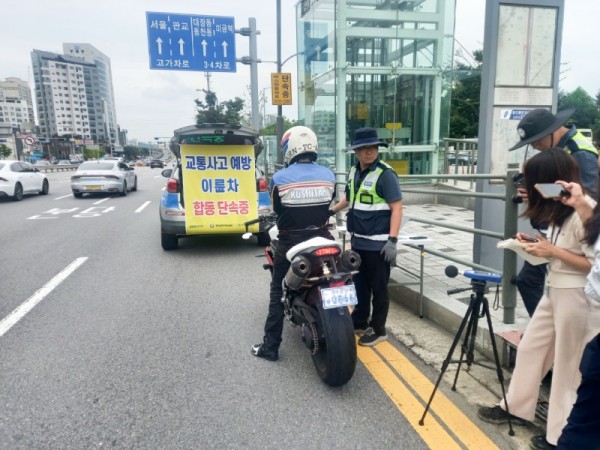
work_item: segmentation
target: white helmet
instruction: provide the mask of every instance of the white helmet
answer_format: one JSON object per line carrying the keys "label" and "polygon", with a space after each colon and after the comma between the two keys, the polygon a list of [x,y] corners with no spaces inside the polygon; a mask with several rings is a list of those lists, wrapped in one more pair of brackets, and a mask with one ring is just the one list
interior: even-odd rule
{"label": "white helmet", "polygon": [[314,161],[317,157],[318,144],[316,135],[310,128],[303,126],[294,126],[284,133],[281,143],[281,150],[283,154],[284,163],[287,165],[293,164],[300,156],[307,157]]}

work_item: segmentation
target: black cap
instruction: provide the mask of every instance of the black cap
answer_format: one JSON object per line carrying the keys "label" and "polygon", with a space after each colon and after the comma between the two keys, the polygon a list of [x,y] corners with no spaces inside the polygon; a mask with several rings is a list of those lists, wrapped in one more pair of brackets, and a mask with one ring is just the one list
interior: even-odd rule
{"label": "black cap", "polygon": [[517,131],[520,137],[521,141],[508,150],[511,151],[541,139],[555,131],[565,123],[572,115],[575,111],[574,107],[559,112],[555,115],[546,109],[535,109],[529,112],[519,123],[517,127]]}

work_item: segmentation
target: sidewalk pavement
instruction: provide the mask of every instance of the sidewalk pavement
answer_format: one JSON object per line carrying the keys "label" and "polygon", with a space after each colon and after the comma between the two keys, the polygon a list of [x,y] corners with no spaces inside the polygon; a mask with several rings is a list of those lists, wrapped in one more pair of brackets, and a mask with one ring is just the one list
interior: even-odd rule
{"label": "sidewalk pavement", "polygon": [[[387,324],[388,332],[411,350],[421,360],[435,369],[438,374],[451,346],[470,301],[471,290],[448,296],[447,289],[469,286],[471,280],[459,274],[456,278],[448,278],[443,270],[449,265],[455,265],[461,271],[471,267],[461,266],[443,258],[426,253],[424,259],[424,280],[423,319],[418,313],[419,284],[403,286],[403,282],[415,282],[420,266],[420,249],[404,245],[399,247],[397,265],[403,269],[393,268],[390,283],[390,308]],[[479,427],[489,426],[476,417],[477,406],[482,405],[490,406],[498,402],[502,395],[496,371],[473,364],[469,370],[463,362],[458,380],[457,391],[466,394],[467,400],[473,405],[472,416]],[[473,260],[473,234],[409,220],[402,228],[402,232],[428,237],[435,243],[425,246],[425,251],[429,248],[469,261]],[[517,299],[516,319],[513,325],[503,324],[503,312],[500,301],[499,307],[494,308],[496,288],[494,284],[488,284],[489,290],[487,296],[500,358],[504,360],[504,380],[507,388],[510,378],[508,348],[499,334],[509,333],[519,337],[530,320],[519,295]],[[403,215],[444,223],[474,228],[474,211],[463,208],[437,204],[409,204],[403,206]],[[478,320],[475,361],[481,361],[494,368],[489,334],[485,317]],[[516,436],[510,439],[514,449],[528,449],[530,437],[544,433],[545,423],[538,418],[531,427],[515,427]],[[448,386],[452,385],[458,364],[449,364],[444,379]],[[547,401],[549,387],[543,385],[539,401]],[[461,337],[452,359],[458,359],[464,338]],[[508,425],[501,425],[502,430],[508,432]]]}

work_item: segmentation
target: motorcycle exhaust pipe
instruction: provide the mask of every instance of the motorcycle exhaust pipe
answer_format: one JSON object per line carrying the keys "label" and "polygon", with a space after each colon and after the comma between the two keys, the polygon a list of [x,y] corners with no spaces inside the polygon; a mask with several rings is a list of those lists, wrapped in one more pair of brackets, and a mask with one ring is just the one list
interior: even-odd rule
{"label": "motorcycle exhaust pipe", "polygon": [[299,256],[294,258],[288,271],[285,277],[285,282],[288,287],[292,289],[296,290],[300,288],[303,282],[309,274],[311,270],[311,266],[310,262],[305,256]]}
{"label": "motorcycle exhaust pipe", "polygon": [[342,253],[341,258],[341,264],[343,268],[349,271],[353,271],[358,269],[361,263],[361,259],[359,254],[352,250],[347,250]]}

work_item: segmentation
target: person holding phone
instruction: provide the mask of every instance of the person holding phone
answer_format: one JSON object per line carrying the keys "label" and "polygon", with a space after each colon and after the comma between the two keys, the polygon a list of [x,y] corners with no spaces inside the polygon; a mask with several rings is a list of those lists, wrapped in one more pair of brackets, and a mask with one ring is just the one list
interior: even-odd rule
{"label": "person holding phone", "polygon": [[[575,126],[564,126],[576,110],[572,108],[553,113],[546,109],[539,108],[531,111],[518,123],[517,131],[521,140],[508,150],[515,150],[524,146],[530,145],[535,149],[542,152],[554,147],[561,148],[575,159],[579,168],[579,177],[582,184],[593,197],[597,192],[599,180],[598,157],[598,152],[589,139],[578,131]],[[543,294],[546,271],[546,265],[532,265],[525,261],[515,281],[529,315],[531,317]],[[524,186],[517,188],[517,196],[521,198],[523,202],[527,202],[527,191]],[[546,224],[532,222],[532,227],[540,231],[545,230]]]}
{"label": "person holding phone", "polygon": [[[534,419],[541,381],[553,366],[553,374],[549,402],[546,434],[532,437],[531,449],[554,449],[575,400],[579,380],[576,374],[584,346],[600,328],[600,304],[592,303],[583,291],[593,258],[593,249],[585,240],[585,230],[582,220],[572,207],[551,199],[545,199],[534,186],[538,183],[554,183],[557,179],[579,183],[578,167],[574,159],[560,148],[553,148],[535,155],[525,163],[524,171],[528,198],[527,208],[522,215],[534,221],[549,224],[546,238],[539,233],[533,236],[538,242],[527,242],[524,246],[526,252],[536,256],[551,258],[546,279],[546,291],[535,311],[519,345],[515,367],[506,396],[506,404],[502,403],[493,407],[480,407],[478,414],[482,420],[495,424],[507,422],[509,410],[515,425],[524,425]],[[596,202],[587,195],[584,200],[594,207]]]}
{"label": "person holding phone", "polygon": [[[581,382],[577,391],[577,398],[557,444],[557,449],[563,450],[574,449],[600,449],[600,414],[598,414],[598,406],[600,402],[600,332],[591,339],[585,347],[579,367]],[[570,196],[561,196],[560,201],[567,205],[572,206],[585,224],[586,234],[585,238],[589,245],[594,245],[594,263],[588,277],[584,292],[594,301],[600,304],[600,206],[598,205],[594,208],[587,202],[581,186],[576,183],[568,183],[562,180],[557,182]]]}

